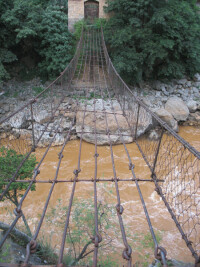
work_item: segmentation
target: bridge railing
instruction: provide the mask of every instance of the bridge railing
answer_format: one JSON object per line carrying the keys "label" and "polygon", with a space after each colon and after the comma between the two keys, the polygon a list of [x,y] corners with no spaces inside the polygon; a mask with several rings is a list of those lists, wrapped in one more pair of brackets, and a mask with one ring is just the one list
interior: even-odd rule
{"label": "bridge railing", "polygon": [[66,68],[57,79],[56,79],[46,88],[40,93],[32,99],[5,118],[0,119],[0,148],[2,147],[15,150],[19,154],[24,155],[24,156],[20,164],[13,172],[12,177],[8,177],[8,182],[3,193],[0,196],[0,201],[1,201],[12,183],[16,178],[21,168],[25,162],[38,146],[45,146],[51,141],[52,143],[56,133],[57,135],[60,127],[54,127],[54,122],[56,115],[59,111],[59,109],[65,98],[68,95],[73,77],[75,73],[76,68],[83,42],[83,30],[74,57]]}
{"label": "bridge railing", "polygon": [[[181,234],[197,263],[200,262],[200,239],[199,235],[200,231],[200,170],[200,153],[193,147],[183,139],[145,105],[124,82],[117,72],[108,54],[104,39],[103,30],[101,30],[103,48],[107,66],[107,71],[110,78],[110,83],[120,104],[128,123],[133,137],[143,157],[151,172],[151,176],[154,181],[157,193],[159,194]],[[158,182],[158,178],[164,180],[164,182]],[[156,127],[158,131],[151,131]]]}

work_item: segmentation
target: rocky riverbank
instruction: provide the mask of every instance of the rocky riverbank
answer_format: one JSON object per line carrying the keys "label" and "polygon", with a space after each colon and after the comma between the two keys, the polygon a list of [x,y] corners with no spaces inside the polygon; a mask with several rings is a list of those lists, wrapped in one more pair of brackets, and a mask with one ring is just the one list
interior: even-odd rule
{"label": "rocky riverbank", "polygon": [[[141,98],[144,103],[173,129],[178,133],[178,125],[187,125],[200,126],[200,74],[196,74],[193,80],[184,79],[176,80],[166,84],[159,81],[155,81],[150,83],[144,83],[140,84],[140,88],[134,87],[133,90],[134,94]],[[85,106],[85,101],[87,101],[85,124],[83,139],[94,144],[94,115],[91,111],[93,110],[93,89],[87,93],[83,90],[75,95],[70,94],[70,92],[65,92],[65,96],[63,102],[59,107],[56,113],[53,121],[51,121],[51,100],[55,108],[58,105],[62,91],[59,86],[50,94],[45,94],[39,101],[34,104],[34,127],[36,140],[48,124],[43,136],[39,143],[40,148],[46,146],[52,137],[51,130],[58,128],[59,130],[55,139],[53,145],[61,145],[72,122],[76,109],[76,103],[79,98],[79,110],[84,110]],[[39,79],[35,79],[29,82],[22,83],[12,80],[5,84],[0,88],[0,118],[6,117],[33,98],[49,84],[47,83],[43,85]],[[111,132],[111,140],[116,144],[121,143],[117,125],[112,110],[112,104],[117,114],[117,119],[123,132],[125,142],[129,143],[133,141],[129,128],[120,108],[119,104],[114,97],[112,103],[107,99],[102,100],[99,96],[95,104],[97,113],[96,127],[99,134],[97,135],[98,145],[109,144],[106,127],[105,117],[102,111],[104,107],[108,113],[107,118]],[[14,139],[26,135],[31,141],[31,129],[32,131],[30,108],[26,108],[25,110],[17,114],[7,122],[0,126],[0,137],[5,138]],[[83,117],[83,111],[76,113],[72,139],[80,137]],[[152,120],[149,119],[138,127],[139,136],[154,126]]]}
{"label": "rocky riverbank", "polygon": [[185,125],[196,126],[200,126],[200,74],[195,74],[193,81],[185,78],[180,80],[174,80],[169,83],[163,83],[159,81],[155,81],[150,83],[144,83],[140,85],[140,88],[135,87],[133,90],[135,91],[135,95],[139,96],[146,105],[162,119],[170,125],[174,130],[178,132],[178,124]]}

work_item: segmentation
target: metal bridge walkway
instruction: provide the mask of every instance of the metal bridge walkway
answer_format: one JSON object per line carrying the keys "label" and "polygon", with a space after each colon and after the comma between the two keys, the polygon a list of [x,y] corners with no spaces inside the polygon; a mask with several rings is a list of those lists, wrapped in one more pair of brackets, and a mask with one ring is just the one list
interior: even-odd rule
{"label": "metal bridge walkway", "polygon": [[[147,106],[138,98],[132,92],[117,73],[109,57],[104,40],[103,31],[99,31],[89,27],[87,31],[83,31],[74,57],[68,66],[55,81],[36,97],[8,117],[1,120],[0,124],[9,124],[10,120],[15,120],[21,111],[30,115],[31,128],[25,132],[20,129],[8,129],[13,133],[13,138],[18,144],[15,148],[18,153],[24,153],[24,158],[9,179],[4,180],[3,189],[0,200],[2,200],[13,183],[27,183],[27,180],[18,180],[18,173],[25,162],[37,148],[46,133],[50,136],[49,142],[44,154],[35,169],[32,178],[28,180],[29,185],[20,200],[18,207],[14,210],[15,218],[1,240],[0,247],[4,245],[5,241],[23,214],[23,204],[33,184],[50,183],[50,188],[47,199],[42,208],[42,213],[32,237],[31,241],[27,244],[26,257],[22,266],[28,266],[30,254],[36,252],[37,241],[53,191],[57,183],[71,183],[72,185],[62,238],[59,250],[59,258],[57,266],[63,266],[63,258],[66,253],[65,241],[69,228],[71,212],[77,183],[86,182],[92,182],[93,188],[94,217],[94,234],[92,238],[93,246],[93,266],[98,266],[98,252],[102,238],[99,230],[98,197],[97,182],[114,182],[117,199],[116,210],[124,247],[121,254],[127,266],[133,266],[135,262],[131,254],[135,249],[130,247],[124,225],[123,216],[124,209],[120,199],[120,181],[135,184],[144,210],[145,215],[154,244],[155,258],[159,259],[163,266],[167,266],[166,253],[167,248],[162,247],[158,244],[154,229],[140,187],[140,182],[145,180],[140,177],[136,177],[134,170],[134,164],[127,145],[126,137],[120,125],[118,111],[115,110],[114,99],[118,101],[121,109],[120,114],[126,120],[132,140],[137,146],[152,174],[146,181],[154,183],[156,191],[162,199],[176,226],[195,260],[195,264],[199,266],[200,244],[200,181],[199,164],[200,154],[184,140],[179,136],[165,123],[149,110]],[[65,97],[70,94],[73,100],[73,110],[65,110],[72,113],[72,122],[69,130],[65,132],[65,138],[58,154],[58,161],[53,179],[40,181],[39,176],[41,167],[57,135],[64,132],[58,124],[55,128],[53,122],[59,111],[59,107],[64,103]],[[81,114],[81,123],[77,132],[79,138],[79,151],[77,161],[77,167],[73,172],[73,178],[69,180],[59,180],[58,177],[63,158],[63,151],[73,135],[77,113]],[[93,142],[95,147],[94,160],[95,171],[93,179],[78,179],[81,171],[81,156],[83,140],[87,138],[87,134],[93,135]],[[98,160],[98,140],[103,134],[109,145],[112,168],[112,176],[107,179],[100,179],[97,174],[97,169],[102,164]],[[126,156],[127,168],[130,173],[131,179],[121,179],[117,176],[115,158],[113,151],[113,135],[123,145]],[[36,126],[37,106],[44,101],[45,97],[48,97],[50,110],[49,120],[45,122],[45,128],[40,130]],[[141,136],[141,127],[148,120],[153,120],[159,129],[159,136],[155,140],[145,138],[145,134]],[[89,133],[85,126],[88,112],[93,113],[93,124],[92,129]],[[112,115],[118,128],[117,132],[113,133],[109,123],[109,115]],[[109,100],[110,104],[109,112],[105,106],[105,101],[101,102],[102,110],[97,109],[98,98]],[[104,117],[104,134],[99,129],[97,123],[99,114]],[[0,138],[0,145],[7,148],[12,147],[12,142],[5,138]],[[65,120],[64,111],[60,115],[60,123]],[[55,101],[54,97],[59,90],[59,101]],[[3,265],[7,267],[16,265]]]}

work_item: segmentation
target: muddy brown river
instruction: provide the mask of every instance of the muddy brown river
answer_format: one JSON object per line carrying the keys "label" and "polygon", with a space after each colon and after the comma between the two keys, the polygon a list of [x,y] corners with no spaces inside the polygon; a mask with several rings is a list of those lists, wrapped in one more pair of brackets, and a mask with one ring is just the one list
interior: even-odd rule
{"label": "muddy brown river", "polygon": [[[161,245],[166,248],[168,257],[187,262],[194,262],[190,252],[187,248],[161,199],[154,190],[155,186],[150,182],[139,182],[155,232],[161,236]],[[132,243],[133,253],[133,260],[137,260],[150,251],[148,248],[143,248],[141,253],[141,245],[135,243],[134,239],[139,235],[146,235],[149,231],[140,199],[134,182],[119,182],[119,187],[121,202],[124,208],[123,218],[125,223],[125,228],[129,233],[128,242]],[[40,215],[44,206],[51,184],[41,184],[36,184],[36,191],[32,191],[25,200],[22,208],[34,233],[38,223]],[[77,167],[79,144],[79,140],[75,140],[69,142],[66,146],[63,155],[64,155],[58,176],[58,180],[69,180],[73,178],[73,172]],[[79,179],[92,179],[94,176],[94,158],[95,146],[84,141],[82,145],[81,162],[81,171],[79,175]],[[56,169],[58,161],[58,153],[61,147],[55,147],[50,149],[40,169],[40,175],[36,178],[39,180],[45,180],[54,179]],[[110,153],[110,148],[105,146],[98,146],[98,172],[97,177],[103,179],[114,177],[113,176]],[[60,198],[62,206],[67,206],[71,192],[72,187],[71,183],[58,183],[55,187],[52,195],[47,213],[57,206]],[[136,178],[150,179],[150,173],[136,145],[133,143],[127,145],[132,161],[135,165]],[[127,157],[123,145],[113,146],[114,158],[116,166],[117,177],[126,179],[131,177],[127,164]],[[39,238],[52,235],[51,243],[58,252],[62,236],[62,229],[53,221],[57,218],[51,218],[51,223],[47,225],[47,220],[45,220],[40,233]],[[98,195],[98,199],[102,199],[114,206],[117,204],[114,183],[103,183],[99,182],[97,185]],[[200,130],[197,128],[184,126],[180,128],[179,134],[198,150],[200,150]],[[76,183],[75,199],[84,200],[93,201],[93,183],[83,183]],[[0,204],[3,211],[0,216],[0,220],[5,221],[11,221],[12,216],[9,211],[13,211],[13,207],[9,202],[4,202]],[[123,249],[123,245],[119,228],[119,239],[114,242],[118,254],[117,258],[122,264],[121,255]],[[36,154],[38,162],[46,149],[42,149],[37,149]],[[117,221],[117,217],[113,214],[113,222]],[[21,223],[19,220],[17,227],[20,227]]]}

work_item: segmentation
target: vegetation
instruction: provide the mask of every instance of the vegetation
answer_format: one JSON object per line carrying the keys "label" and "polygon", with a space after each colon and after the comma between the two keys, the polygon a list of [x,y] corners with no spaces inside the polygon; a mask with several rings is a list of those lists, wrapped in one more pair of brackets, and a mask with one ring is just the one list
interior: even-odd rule
{"label": "vegetation", "polygon": [[112,1],[108,0],[108,6],[105,10],[113,15],[106,25],[106,39],[110,49],[113,62],[119,72],[127,81],[131,83],[149,79],[165,79],[180,78],[186,75],[193,76],[195,73],[200,71],[200,18],[195,0],[139,0],[116,0]]}
{"label": "vegetation", "polygon": [[[8,149],[3,146],[0,149],[0,193],[1,195],[4,190],[7,183],[4,181],[7,180],[11,179],[17,168],[22,161],[23,159],[26,155],[19,154],[18,155],[16,151],[12,149]],[[27,183],[14,182],[10,185],[9,189],[5,195],[3,199],[3,201],[7,199],[13,203],[16,207],[19,205],[19,198],[23,196],[23,192],[28,188],[29,184]],[[32,177],[32,174],[36,164],[36,159],[34,155],[31,155],[28,160],[26,160],[22,167],[20,169],[16,178],[16,179],[23,180],[27,179]],[[31,232],[25,217],[22,213],[22,217],[28,233],[31,235]],[[32,192],[35,188],[34,183],[31,187]]]}
{"label": "vegetation", "polygon": [[[32,0],[28,1],[24,0],[7,0],[9,1],[0,0],[0,41],[1,45],[0,50],[0,80],[5,79],[10,77],[10,73],[12,73],[11,62],[14,62],[23,73],[22,76],[28,72],[40,75],[47,78],[54,78],[64,69],[71,59],[73,52],[73,37],[68,31],[66,9],[62,9],[59,5],[53,5],[51,0]],[[61,5],[63,1],[53,1]]]}
{"label": "vegetation", "polygon": [[82,28],[85,29],[86,29],[87,25],[87,22],[83,19],[78,21],[74,24],[74,35],[77,41],[79,40],[81,36]]}
{"label": "vegetation", "polygon": [[[70,266],[92,264],[92,258],[94,249],[94,245],[91,239],[95,234],[94,221],[94,205],[87,200],[81,200],[75,199],[73,205],[73,210],[72,210],[70,226],[68,231],[66,241],[66,245],[68,248],[68,252],[64,259],[64,263]],[[114,223],[112,221],[113,207],[111,207],[107,204],[100,201],[98,207],[99,229],[99,233],[103,236],[103,240],[99,245],[101,251],[107,250],[115,243],[113,243],[116,238],[117,234],[113,232],[112,228]],[[62,200],[59,200],[55,208],[51,208],[50,212],[47,215],[47,221],[49,225],[54,227],[58,227],[56,232],[64,228],[65,221],[66,219],[67,207],[63,206]],[[100,253],[100,266],[116,266],[116,262],[112,259],[106,257],[102,258],[102,253]],[[57,219],[59,215],[59,221]],[[52,221],[54,222],[52,226]],[[112,253],[116,250],[114,249]]]}

